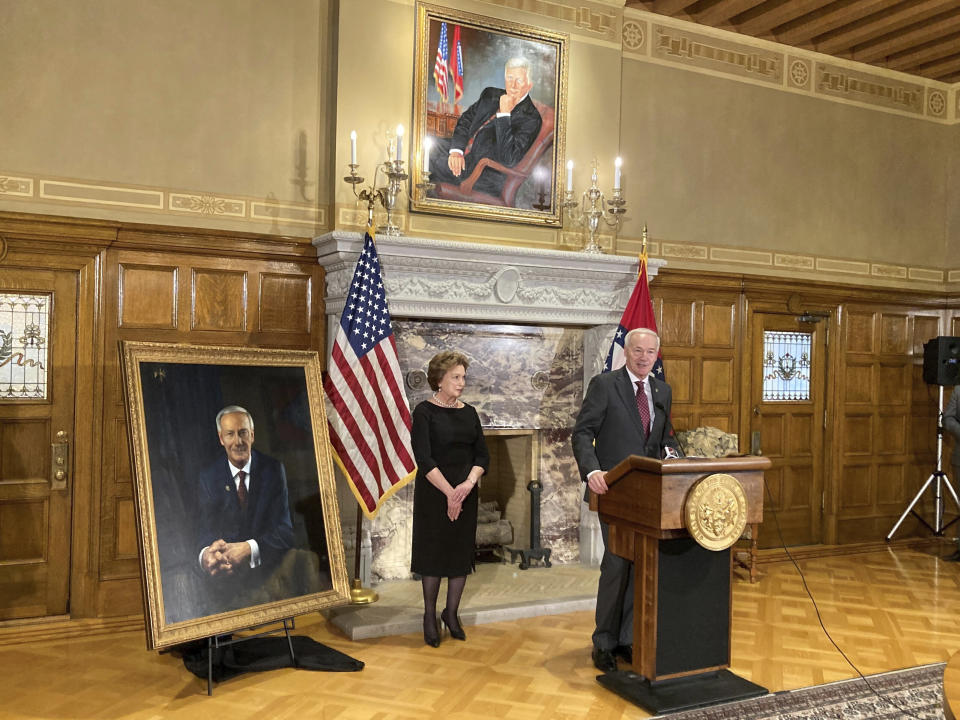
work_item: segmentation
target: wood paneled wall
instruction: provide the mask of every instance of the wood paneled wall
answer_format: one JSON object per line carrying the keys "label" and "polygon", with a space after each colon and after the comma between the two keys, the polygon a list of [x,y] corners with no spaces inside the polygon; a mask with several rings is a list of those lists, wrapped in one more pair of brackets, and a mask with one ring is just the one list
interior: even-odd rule
{"label": "wood paneled wall", "polygon": [[[834,479],[830,506],[835,513],[835,541],[839,544],[886,536],[935,465],[937,400],[938,388],[924,383],[922,375],[923,344],[931,338],[948,333],[945,310],[919,307],[916,298],[912,307],[885,302],[872,303],[855,300],[844,304],[841,317],[840,352],[835,365],[837,406],[835,451],[830,464],[830,476]],[[918,530],[912,517],[897,532],[907,534]],[[931,506],[928,494],[920,506],[929,517]]]}
{"label": "wood paneled wall", "polygon": [[[74,570],[71,574],[70,617],[104,617],[142,614],[138,545],[118,341],[127,340],[214,345],[323,350],[325,328],[322,304],[323,272],[309,239],[147,226],[0,213],[0,267],[88,268],[81,278],[78,378],[90,375],[94,400],[79,404],[74,464],[91,469],[89,479],[73,487]],[[90,424],[89,442],[79,443],[84,425]]]}
{"label": "wood paneled wall", "polygon": [[706,284],[699,278],[663,271],[653,285],[654,307],[664,353],[664,370],[673,392],[673,422],[678,429],[687,429],[705,425],[717,427],[727,432],[738,432],[740,411],[738,394],[741,358],[742,293],[738,279],[714,278]]}
{"label": "wood paneled wall", "polygon": [[[132,485],[117,341],[142,340],[235,346],[244,345],[324,351],[323,273],[309,240],[0,213],[0,268],[57,269],[75,273],[77,289],[76,409],[69,615],[74,618],[108,618],[142,613]],[[651,287],[663,343],[667,377],[674,390],[674,424],[679,430],[708,424],[739,435],[741,451],[748,451],[752,415],[751,317],[760,312],[793,316],[806,311],[820,317],[827,332],[825,377],[815,391],[823,394],[825,413],[820,456],[823,502],[820,542],[833,544],[881,540],[934,466],[936,389],[922,382],[922,343],[936,335],[960,334],[960,298],[724,274],[662,270]],[[900,530],[905,536],[919,529],[912,519]],[[775,534],[763,532],[761,541],[774,545]]]}
{"label": "wood paneled wall", "polygon": [[[664,351],[666,376],[673,388],[673,421],[678,430],[710,425],[739,434],[741,452],[750,452],[752,369],[759,358],[750,358],[750,316],[757,312],[795,316],[805,312],[820,317],[827,331],[825,380],[813,391],[823,393],[825,407],[820,459],[823,482],[823,519],[820,543],[842,544],[883,540],[935,466],[937,387],[925,384],[922,377],[923,343],[939,335],[960,334],[960,311],[952,307],[957,301],[940,295],[768,280],[744,276],[707,275],[664,268],[651,286]],[[926,531],[911,517],[898,529],[897,538]],[[918,507],[932,523],[932,502],[927,495]],[[943,463],[949,475],[950,438],[946,438]],[[765,532],[763,545],[776,545],[775,536]],[[956,513],[952,500],[946,502],[948,520]],[[952,389],[945,388],[945,404]]]}

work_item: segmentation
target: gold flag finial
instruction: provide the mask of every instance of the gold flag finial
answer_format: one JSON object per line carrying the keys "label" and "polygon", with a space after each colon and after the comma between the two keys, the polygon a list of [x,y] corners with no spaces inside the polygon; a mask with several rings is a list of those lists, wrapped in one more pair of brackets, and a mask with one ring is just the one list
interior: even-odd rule
{"label": "gold flag finial", "polygon": [[639,264],[638,275],[645,271],[645,267],[648,259],[647,249],[648,231],[645,223],[642,230],[642,242],[641,251],[639,257]]}

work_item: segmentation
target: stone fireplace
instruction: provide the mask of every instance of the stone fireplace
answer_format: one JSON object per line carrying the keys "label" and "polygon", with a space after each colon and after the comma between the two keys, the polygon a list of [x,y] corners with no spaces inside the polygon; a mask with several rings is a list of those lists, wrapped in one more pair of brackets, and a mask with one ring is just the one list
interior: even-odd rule
{"label": "stone fireplace", "polygon": [[[380,237],[377,243],[407,396],[412,407],[430,396],[425,370],[430,357],[443,350],[457,349],[471,359],[464,399],[478,410],[491,453],[491,470],[482,483],[481,499],[496,496],[514,529],[513,548],[530,547],[528,482],[537,477],[541,483],[541,543],[552,549],[551,562],[599,562],[599,524],[581,500],[582,487],[572,454],[570,436],[586,381],[600,370],[615,327],[635,283],[637,258],[400,237]],[[364,520],[360,575],[365,584],[409,577],[413,483],[386,501],[374,522]],[[353,270],[364,240],[360,233],[336,231],[315,239],[319,261],[326,270],[325,309],[328,321],[328,346],[332,344]],[[356,530],[356,503],[342,479],[338,491],[348,568],[353,565]],[[654,277],[663,261],[650,261],[649,274]]]}

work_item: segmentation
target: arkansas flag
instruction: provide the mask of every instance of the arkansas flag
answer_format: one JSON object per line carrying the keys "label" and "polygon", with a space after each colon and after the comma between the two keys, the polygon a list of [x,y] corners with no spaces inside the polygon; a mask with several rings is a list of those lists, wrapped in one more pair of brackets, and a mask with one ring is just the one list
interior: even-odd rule
{"label": "arkansas flag", "polygon": [[329,433],[335,462],[343,472],[364,513],[371,519],[375,516],[384,500],[414,478],[416,469],[410,440],[411,415],[403,386],[378,255],[372,237],[372,231],[368,228],[342,313],[324,384]]}
{"label": "arkansas flag", "polygon": [[[618,369],[625,364],[624,351],[624,344],[626,333],[636,328],[645,328],[658,332],[648,285],[647,274],[647,258],[645,252],[640,259],[639,277],[618,326],[604,365],[604,372]],[[665,380],[662,358],[662,354],[658,352],[658,357],[652,371],[653,375],[660,380]]]}
{"label": "arkansas flag", "polygon": [[450,57],[450,72],[453,79],[454,93],[454,102],[458,103],[463,95],[463,61],[460,37],[460,25],[455,25],[453,35],[452,51]]}

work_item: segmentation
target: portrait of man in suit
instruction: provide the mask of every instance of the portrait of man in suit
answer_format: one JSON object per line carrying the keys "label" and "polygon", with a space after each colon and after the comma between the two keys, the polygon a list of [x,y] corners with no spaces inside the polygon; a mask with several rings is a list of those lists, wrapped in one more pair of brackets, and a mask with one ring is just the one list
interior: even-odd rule
{"label": "portrait of man in suit", "polygon": [[216,417],[217,433],[225,455],[201,471],[198,487],[199,520],[201,524],[199,564],[207,576],[231,575],[249,570],[267,570],[277,566],[284,553],[293,547],[293,530],[290,516],[285,468],[282,463],[253,449],[255,433],[253,417],[241,406],[231,405],[220,410]]}
{"label": "portrait of man in suit", "polygon": [[[654,377],[651,371],[657,361],[660,345],[659,337],[653,330],[638,328],[627,333],[624,343],[625,367],[594,376],[589,383],[572,435],[573,452],[582,478],[586,483],[584,498],[588,499],[589,491],[602,495],[607,492],[606,473],[629,455],[636,455],[662,459],[668,451],[675,457],[680,454],[670,418],[672,395],[670,385]],[[604,544],[596,606],[596,628],[593,634],[593,663],[604,672],[616,671],[616,656],[630,662],[632,649],[633,583],[633,563],[608,551],[609,526],[601,520],[601,533]]]}
{"label": "portrait of man in suit", "polygon": [[[504,88],[486,87],[479,98],[460,115],[452,137],[438,140],[432,151],[430,164],[432,182],[458,185],[473,172],[480,160],[488,158],[507,167],[514,167],[529,150],[540,131],[542,119],[530,96],[534,83],[530,62],[523,57],[514,57],[507,61],[504,72]],[[487,166],[473,187],[477,191],[492,195],[499,195],[506,179],[504,173]]]}
{"label": "portrait of man in suit", "polygon": [[414,98],[413,151],[409,166],[419,184],[411,196],[411,208],[431,213],[561,226],[561,185],[557,180],[565,138],[568,36],[539,27],[418,3]]}

